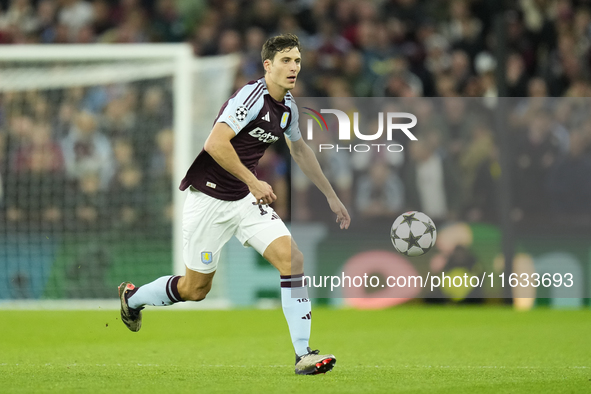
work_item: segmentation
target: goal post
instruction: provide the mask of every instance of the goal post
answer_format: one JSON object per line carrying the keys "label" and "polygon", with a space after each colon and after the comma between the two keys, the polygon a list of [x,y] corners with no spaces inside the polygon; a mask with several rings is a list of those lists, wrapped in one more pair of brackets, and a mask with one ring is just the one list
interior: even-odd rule
{"label": "goal post", "polygon": [[[4,46],[0,52],[0,97],[18,94],[26,95],[30,92],[41,92],[47,97],[59,97],[58,103],[48,103],[54,112],[48,114],[51,122],[58,116],[59,102],[73,89],[79,88],[89,90],[99,87],[100,92],[91,98],[104,101],[104,96],[111,94],[110,90],[117,91],[119,85],[138,84],[147,90],[153,80],[170,90],[170,119],[161,119],[163,124],[169,122],[173,131],[172,166],[172,180],[168,192],[172,199],[172,266],[168,269],[176,274],[184,274],[181,219],[185,194],[178,191],[178,185],[206,138],[217,111],[230,94],[239,62],[239,55],[230,55],[208,58],[194,58],[191,46],[187,44],[118,44],[110,45],[96,44],[92,45],[20,45]],[[47,290],[48,286],[61,285],[67,275],[26,273],[21,290],[9,290],[20,276],[9,270],[21,258],[6,250],[4,254],[4,264],[6,272],[0,273],[0,299],[29,298],[37,299],[50,298],[66,299],[70,297],[62,290],[54,292]],[[61,223],[42,229],[59,238],[67,225],[65,217],[69,217],[73,208],[64,201]],[[0,208],[7,209],[9,195],[16,193],[15,188],[23,185],[0,180]],[[1,169],[0,178],[10,173],[18,159],[13,159],[21,153],[12,151],[0,144],[0,149],[6,149],[4,156],[10,168]],[[4,108],[4,130],[0,130],[0,138],[4,134],[9,141],[14,141],[13,130],[9,111]],[[7,237],[22,233],[23,226],[13,232],[7,224],[2,232]],[[112,275],[122,270],[113,268],[105,274],[106,282],[113,281]],[[150,178],[144,176],[142,186],[146,187],[145,193],[149,193]],[[23,108],[22,112],[35,112],[29,108]],[[56,252],[53,258],[60,259],[60,252]],[[6,99],[0,106],[7,105],[10,100]],[[22,109],[10,107],[18,113]],[[3,281],[7,289],[2,293]],[[90,298],[101,298],[98,293]],[[36,122],[36,113],[30,117]],[[112,240],[119,236],[110,234]],[[5,246],[13,242],[5,240]],[[142,137],[135,135],[133,141]],[[74,230],[72,236],[79,236]],[[46,294],[60,294],[55,297]],[[43,233],[47,239],[53,238]],[[15,294],[22,290],[23,295]],[[116,255],[112,260],[117,261]],[[33,266],[38,263],[27,264]]]}

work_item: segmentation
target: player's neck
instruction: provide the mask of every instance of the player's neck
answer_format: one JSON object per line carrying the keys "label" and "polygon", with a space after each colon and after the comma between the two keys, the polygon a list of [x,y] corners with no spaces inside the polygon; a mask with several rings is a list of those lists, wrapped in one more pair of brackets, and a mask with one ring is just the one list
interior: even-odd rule
{"label": "player's neck", "polygon": [[283,101],[286,94],[287,94],[288,90],[279,86],[275,84],[268,78],[266,73],[265,78],[265,80],[269,94],[272,98],[279,102]]}

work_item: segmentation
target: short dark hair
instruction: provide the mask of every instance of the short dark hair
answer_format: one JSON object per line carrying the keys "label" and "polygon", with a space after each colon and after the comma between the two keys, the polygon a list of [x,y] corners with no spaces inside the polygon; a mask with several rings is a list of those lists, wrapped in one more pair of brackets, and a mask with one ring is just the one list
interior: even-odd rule
{"label": "short dark hair", "polygon": [[264,44],[262,49],[261,56],[263,62],[268,59],[272,61],[277,53],[294,48],[300,49],[300,42],[298,37],[295,34],[289,33],[284,34],[269,38]]}

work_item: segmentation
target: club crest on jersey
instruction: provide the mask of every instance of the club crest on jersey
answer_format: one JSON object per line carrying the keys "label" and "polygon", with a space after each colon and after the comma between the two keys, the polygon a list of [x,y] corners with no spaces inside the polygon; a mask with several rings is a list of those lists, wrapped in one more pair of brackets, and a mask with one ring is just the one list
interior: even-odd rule
{"label": "club crest on jersey", "polygon": [[281,128],[285,128],[287,124],[289,116],[289,112],[284,112],[282,116],[280,126]]}
{"label": "club crest on jersey", "polygon": [[236,110],[236,116],[237,120],[241,122],[245,120],[248,114],[248,109],[244,106],[239,106]]}
{"label": "club crest on jersey", "polygon": [[204,264],[210,264],[212,261],[212,253],[210,252],[202,252],[201,255],[201,259]]}

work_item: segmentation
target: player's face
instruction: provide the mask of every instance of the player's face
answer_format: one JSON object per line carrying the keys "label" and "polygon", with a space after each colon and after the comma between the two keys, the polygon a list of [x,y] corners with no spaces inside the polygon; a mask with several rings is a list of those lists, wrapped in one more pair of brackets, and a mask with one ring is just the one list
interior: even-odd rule
{"label": "player's face", "polygon": [[268,60],[265,68],[272,83],[287,91],[293,89],[295,86],[296,80],[301,67],[301,58],[300,51],[294,47],[287,51],[280,52],[276,54],[272,62]]}

